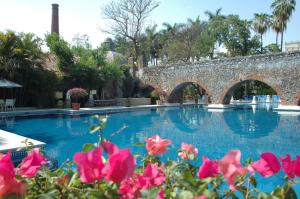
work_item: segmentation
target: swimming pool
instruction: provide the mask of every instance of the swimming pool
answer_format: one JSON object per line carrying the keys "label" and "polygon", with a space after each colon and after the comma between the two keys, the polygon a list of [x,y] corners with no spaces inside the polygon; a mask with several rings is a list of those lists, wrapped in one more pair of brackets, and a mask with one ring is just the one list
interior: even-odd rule
{"label": "swimming pool", "polygon": [[[191,143],[195,145],[199,150],[199,160],[195,164],[201,164],[201,156],[205,155],[212,159],[217,159],[223,157],[225,153],[232,149],[241,149],[243,161],[248,157],[258,158],[260,153],[268,151],[274,152],[278,156],[284,156],[289,152],[293,158],[300,152],[300,116],[295,112],[274,112],[261,106],[241,106],[234,109],[224,110],[208,110],[200,106],[187,106],[183,107],[173,107],[167,108],[147,109],[136,111],[114,113],[109,116],[107,127],[104,131],[104,136],[110,139],[110,135],[125,126],[128,126],[120,133],[111,137],[111,141],[116,144],[121,148],[129,148],[135,153],[145,154],[145,147],[136,147],[132,144],[139,142],[143,142],[145,138],[158,134],[163,138],[171,139],[173,143],[164,157],[177,158],[177,152],[182,142]],[[12,118],[9,123],[5,122],[0,124],[1,129],[9,131],[47,143],[45,148],[47,155],[58,160],[60,164],[67,159],[72,159],[74,153],[81,150],[84,143],[93,143],[97,141],[97,135],[89,133],[89,127],[97,121],[89,115],[75,115],[53,114],[54,115],[34,116],[23,116]],[[282,173],[266,181],[260,178],[261,183],[260,187],[267,191],[276,184],[280,184],[284,182]],[[300,187],[297,188],[298,194],[300,193]]]}

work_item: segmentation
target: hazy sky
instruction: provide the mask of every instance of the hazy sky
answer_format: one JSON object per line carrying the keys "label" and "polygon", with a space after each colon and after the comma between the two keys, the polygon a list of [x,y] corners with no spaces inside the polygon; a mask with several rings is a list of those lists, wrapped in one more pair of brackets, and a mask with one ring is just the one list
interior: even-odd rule
{"label": "hazy sky", "polygon": [[[101,7],[111,0],[21,0],[0,0],[0,31],[7,30],[14,30],[18,32],[32,32],[41,37],[45,34],[50,31],[51,25],[51,3],[58,3],[60,6],[60,33],[66,40],[71,41],[75,34],[87,34],[90,38],[91,43],[95,47],[109,35],[104,34],[100,29],[105,29],[105,22],[102,18]],[[160,25],[164,22],[172,23],[184,22],[189,18],[195,19],[198,15],[202,19],[207,19],[204,13],[207,10],[214,12],[217,8],[222,8],[222,14],[238,14],[242,18],[253,19],[253,13],[261,13],[259,12],[271,13],[270,6],[273,0],[184,0],[160,0],[160,5],[153,13],[148,22],[150,25],[156,23]],[[288,28],[285,34],[285,42],[300,40],[300,7],[299,2],[288,25]],[[275,34],[270,30],[266,35],[264,39],[266,43],[275,43]]]}

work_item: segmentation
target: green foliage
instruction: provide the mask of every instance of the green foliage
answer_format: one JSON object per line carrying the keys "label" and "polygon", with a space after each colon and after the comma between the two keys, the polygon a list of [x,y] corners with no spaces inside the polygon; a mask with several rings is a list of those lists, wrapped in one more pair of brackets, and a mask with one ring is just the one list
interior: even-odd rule
{"label": "green foliage", "polygon": [[223,36],[223,41],[228,51],[230,56],[243,56],[251,54],[251,52],[256,51],[259,47],[258,39],[254,37],[252,39],[250,30],[251,24],[250,22],[246,20],[242,20],[236,15],[230,15],[225,19],[226,27],[227,27]]}
{"label": "green foliage", "polygon": [[264,51],[267,53],[274,53],[281,52],[281,51],[278,45],[273,43],[274,44],[270,44],[264,47]]}
{"label": "green foliage", "polygon": [[[41,107],[54,105],[54,92],[59,80],[55,73],[44,68],[44,60],[47,59],[46,54],[41,51],[42,40],[31,33],[21,33],[17,34],[11,31],[6,32],[0,32],[0,70],[1,78],[5,78],[17,82],[23,86],[18,92],[17,103],[24,106],[37,106]],[[50,85],[49,82],[53,82]]]}

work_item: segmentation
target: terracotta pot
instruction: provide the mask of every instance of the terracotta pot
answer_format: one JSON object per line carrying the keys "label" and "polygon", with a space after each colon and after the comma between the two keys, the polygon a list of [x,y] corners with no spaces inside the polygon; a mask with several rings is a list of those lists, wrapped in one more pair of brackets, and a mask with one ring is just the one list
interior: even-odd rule
{"label": "terracotta pot", "polygon": [[72,109],[75,110],[79,110],[80,108],[80,103],[72,103]]}

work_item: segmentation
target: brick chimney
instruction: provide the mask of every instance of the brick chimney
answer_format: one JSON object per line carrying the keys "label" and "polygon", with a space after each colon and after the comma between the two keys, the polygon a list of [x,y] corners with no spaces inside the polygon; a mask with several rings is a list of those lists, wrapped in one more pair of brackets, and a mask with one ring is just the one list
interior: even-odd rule
{"label": "brick chimney", "polygon": [[55,32],[55,33],[59,34],[59,4],[52,4],[52,18],[51,29],[51,33]]}

